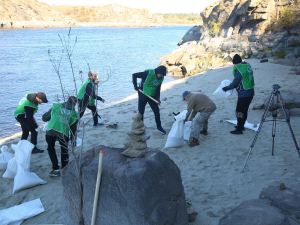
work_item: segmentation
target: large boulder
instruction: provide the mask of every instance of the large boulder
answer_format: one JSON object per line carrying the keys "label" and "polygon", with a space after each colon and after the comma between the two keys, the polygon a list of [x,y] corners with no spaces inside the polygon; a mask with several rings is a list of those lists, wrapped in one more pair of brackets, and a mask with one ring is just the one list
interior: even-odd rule
{"label": "large boulder", "polygon": [[[167,155],[162,152],[157,150],[149,149],[145,157],[141,158],[128,158],[120,154],[124,149],[109,148],[104,146],[98,146],[83,154],[82,159],[82,178],[81,182],[76,176],[76,170],[75,161],[70,162],[68,166],[62,172],[63,191],[62,212],[64,219],[64,224],[69,225],[80,224],[84,225],[91,224],[95,189],[98,169],[99,155],[99,151],[104,150],[101,182],[96,220],[96,224],[107,225],[130,225],[134,224],[155,225],[171,224],[178,225],[188,225],[188,217],[184,190],[179,169],[176,165]],[[79,185],[83,186],[81,193]]]}
{"label": "large boulder", "polygon": [[264,199],[269,199],[275,207],[279,208],[282,212],[288,215],[297,217],[296,218],[296,219],[300,219],[300,192],[287,187],[283,188],[283,190],[281,190],[279,186],[270,186],[268,187],[263,189],[260,194],[259,198]]}
{"label": "large boulder", "polygon": [[[283,103],[285,108],[288,109],[296,108],[300,108],[300,94],[290,91],[280,91],[282,102]],[[271,111],[280,108],[281,108],[281,106],[280,102],[276,103],[277,99],[277,96],[274,95],[275,104],[274,105],[272,100],[270,104],[269,111]],[[264,101],[265,106],[267,106],[268,102],[270,97],[267,97]],[[279,99],[278,100],[279,102]]]}
{"label": "large boulder", "polygon": [[184,36],[179,42],[178,45],[181,45],[187,42],[193,41],[197,41],[197,42],[204,39],[209,36],[208,35],[207,30],[201,25],[200,25],[192,27],[189,31],[188,29],[187,33]]}
{"label": "large boulder", "polygon": [[233,209],[223,217],[219,220],[219,225],[239,225],[243,224],[252,225],[264,225],[268,224],[277,225],[290,225],[288,218],[277,208],[273,206],[271,201],[266,199],[252,199],[254,200],[249,200],[242,203],[238,206]]}

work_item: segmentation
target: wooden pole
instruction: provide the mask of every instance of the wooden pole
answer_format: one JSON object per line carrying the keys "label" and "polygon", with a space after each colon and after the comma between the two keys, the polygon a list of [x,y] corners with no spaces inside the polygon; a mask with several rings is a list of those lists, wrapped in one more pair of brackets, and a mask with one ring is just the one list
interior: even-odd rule
{"label": "wooden pole", "polygon": [[99,192],[101,177],[102,170],[103,154],[103,150],[101,150],[99,154],[99,159],[98,172],[97,176],[96,187],[94,201],[92,217],[92,220],[91,225],[95,225],[96,219],[97,208],[98,202]]}

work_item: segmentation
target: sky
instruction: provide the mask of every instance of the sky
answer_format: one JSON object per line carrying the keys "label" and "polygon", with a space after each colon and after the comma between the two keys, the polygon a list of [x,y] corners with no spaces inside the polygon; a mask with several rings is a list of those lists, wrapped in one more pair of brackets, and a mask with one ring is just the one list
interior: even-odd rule
{"label": "sky", "polygon": [[184,0],[182,1],[176,0],[121,0],[66,0],[39,0],[40,2],[44,2],[50,5],[73,5],[101,6],[109,4],[115,4],[124,6],[132,8],[140,8],[140,9],[144,8],[148,9],[151,13],[200,13],[204,8],[219,0]]}

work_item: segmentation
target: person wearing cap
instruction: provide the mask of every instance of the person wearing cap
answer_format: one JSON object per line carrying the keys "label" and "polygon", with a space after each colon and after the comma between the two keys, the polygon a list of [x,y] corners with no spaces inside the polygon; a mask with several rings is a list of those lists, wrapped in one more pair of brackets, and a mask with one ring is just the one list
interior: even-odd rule
{"label": "person wearing cap", "polygon": [[242,130],[245,130],[244,125],[247,119],[249,106],[253,98],[254,94],[254,86],[255,86],[254,82],[253,71],[251,67],[247,62],[243,62],[240,56],[237,53],[233,58],[232,62],[234,65],[233,70],[233,74],[234,78],[231,84],[227,86],[222,88],[225,92],[234,88],[235,88],[238,94],[238,98],[236,108],[236,112],[237,124],[236,129],[229,132],[232,134],[243,134]]}
{"label": "person wearing cap", "polygon": [[[138,108],[139,112],[142,116],[142,121],[145,109],[147,102],[150,106],[153,112],[154,112],[157,129],[157,131],[163,134],[166,134],[166,131],[161,127],[160,113],[159,109],[158,104],[146,96],[147,95],[148,95],[155,99],[160,103],[160,95],[161,85],[167,73],[167,68],[164,66],[160,66],[154,69],[148,69],[142,72],[132,74],[132,82],[136,91],[138,91],[138,97],[139,95],[138,104]],[[139,87],[138,86],[137,82],[137,78],[141,78],[141,81]],[[143,90],[144,94],[139,91],[139,90]]]}
{"label": "person wearing cap", "polygon": [[95,104],[95,100],[99,100],[103,102],[104,104],[105,100],[104,99],[100,97],[95,94],[96,86],[99,82],[97,79],[97,73],[93,71],[89,71],[88,76],[88,78],[84,83],[80,89],[78,93],[78,105],[80,119],[82,117],[86,109],[87,108],[91,110],[92,111],[93,119],[94,123],[93,126],[100,126],[104,124],[102,123],[98,123],[98,117],[97,110]]}
{"label": "person wearing cap", "polygon": [[208,120],[213,112],[216,110],[216,106],[212,100],[206,95],[202,93],[192,93],[188,91],[186,91],[182,93],[183,101],[187,101],[187,112],[186,117],[184,121],[185,122],[189,120],[192,121],[191,132],[190,136],[193,138],[189,144],[190,147],[195,147],[193,146],[199,145],[199,136],[200,134],[207,135],[208,124]]}
{"label": "person wearing cap", "polygon": [[70,96],[67,102],[61,104],[57,103],[53,103],[53,107],[43,114],[42,119],[44,122],[48,122],[46,133],[46,141],[48,144],[48,148],[47,148],[50,159],[52,163],[52,170],[49,174],[49,176],[60,176],[58,161],[55,149],[55,143],[58,139],[61,149],[61,163],[63,168],[68,164],[69,156],[68,151],[69,133],[71,137],[71,142],[73,146],[76,146],[76,138],[78,118],[78,113],[74,110],[78,99],[74,96]]}
{"label": "person wearing cap", "polygon": [[26,94],[20,101],[14,113],[14,115],[16,119],[20,124],[22,129],[22,133],[21,140],[27,140],[30,131],[31,135],[31,143],[35,146],[32,151],[32,154],[41,153],[45,151],[40,149],[36,148],[37,142],[37,138],[38,132],[34,129],[38,128],[38,124],[34,118],[34,114],[38,111],[38,105],[42,103],[47,103],[48,101],[45,93],[42,92],[34,93],[29,92],[31,93]]}

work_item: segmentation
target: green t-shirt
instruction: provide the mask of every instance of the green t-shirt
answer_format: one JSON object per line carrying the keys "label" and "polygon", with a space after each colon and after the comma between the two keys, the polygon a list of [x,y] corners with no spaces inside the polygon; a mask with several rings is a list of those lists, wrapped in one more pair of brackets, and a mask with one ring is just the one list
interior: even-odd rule
{"label": "green t-shirt", "polygon": [[149,71],[149,73],[144,84],[143,89],[144,94],[148,95],[153,96],[156,94],[156,90],[159,85],[163,82],[164,78],[163,76],[161,79],[159,79],[157,78],[153,69],[148,69],[150,70],[146,70],[143,72]]}
{"label": "green t-shirt", "polygon": [[235,72],[238,68],[238,70],[242,75],[242,83],[245,90],[253,88],[255,86],[254,82],[253,71],[250,65],[248,64],[238,64],[240,65],[235,65],[233,68],[233,74],[235,77]]}
{"label": "green t-shirt", "polygon": [[25,109],[24,107],[26,106],[31,107],[35,109],[34,112],[35,114],[38,110],[38,104],[31,102],[27,99],[27,95],[30,94],[34,94],[32,93],[27,93],[20,101],[14,113],[14,116],[17,117],[18,115],[25,114]]}

